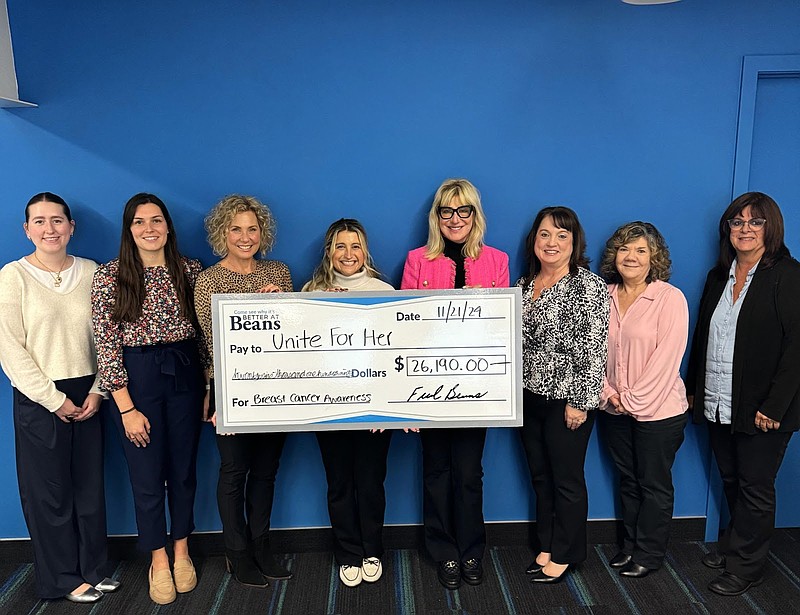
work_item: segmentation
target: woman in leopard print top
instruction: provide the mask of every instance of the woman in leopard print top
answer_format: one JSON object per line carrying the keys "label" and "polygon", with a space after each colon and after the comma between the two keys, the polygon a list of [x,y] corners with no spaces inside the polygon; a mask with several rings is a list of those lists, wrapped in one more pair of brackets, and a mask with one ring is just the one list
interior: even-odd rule
{"label": "woman in leopard print top", "polygon": [[[288,579],[292,574],[273,560],[268,537],[276,476],[286,433],[247,433],[216,435],[221,461],[217,492],[218,506],[222,522],[228,569],[239,582],[249,586],[267,587],[267,579]],[[201,272],[195,286],[195,305],[199,322],[204,334],[209,356],[213,357],[212,318],[211,295],[217,293],[243,293],[292,292],[292,281],[288,267],[283,262],[255,259],[257,253],[265,254],[273,246],[275,235],[274,219],[268,207],[251,196],[231,195],[219,202],[204,221],[213,252],[222,257],[220,262]],[[213,390],[210,385],[211,394],[206,403],[212,407],[205,415],[216,427],[216,416],[213,411]],[[207,371],[208,382],[213,382],[213,364]]]}

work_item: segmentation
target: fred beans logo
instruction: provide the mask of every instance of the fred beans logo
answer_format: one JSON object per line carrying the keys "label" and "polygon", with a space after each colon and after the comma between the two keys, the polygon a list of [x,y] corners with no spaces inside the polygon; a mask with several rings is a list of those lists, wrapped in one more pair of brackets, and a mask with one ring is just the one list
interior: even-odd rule
{"label": "fred beans logo", "polygon": [[281,322],[277,313],[272,310],[236,310],[228,316],[229,331],[276,331],[281,329]]}

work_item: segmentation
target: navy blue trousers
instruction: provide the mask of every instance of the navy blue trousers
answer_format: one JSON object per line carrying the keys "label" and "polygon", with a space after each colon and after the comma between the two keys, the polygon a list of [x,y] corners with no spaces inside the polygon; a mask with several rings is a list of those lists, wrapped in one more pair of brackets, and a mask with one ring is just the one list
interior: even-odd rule
{"label": "navy blue trousers", "polygon": [[[103,463],[103,426],[98,414],[84,421],[67,423],[14,388],[13,399],[17,475],[22,508],[33,546],[37,594],[44,599],[60,598],[85,582],[95,585],[107,575],[106,520]],[[94,375],[54,382],[58,388],[76,405],[82,405],[94,381]]]}
{"label": "navy blue trousers", "polygon": [[127,440],[119,409],[114,402],[110,403],[110,414],[120,433],[133,491],[138,532],[138,548],[143,551],[153,551],[167,546],[167,531],[165,499],[168,504],[171,524],[170,534],[173,540],[185,539],[194,529],[193,509],[196,487],[196,462],[204,393],[204,380],[195,340],[123,349],[123,361],[129,377],[128,390],[135,406],[150,422],[150,444],[140,449]]}
{"label": "navy blue trousers", "polygon": [[392,432],[372,433],[364,429],[351,431],[321,431],[316,433],[327,478],[327,502],[334,540],[334,554],[338,565],[361,566],[363,557],[383,557],[382,536],[386,503],[384,485],[387,469],[387,458]]}

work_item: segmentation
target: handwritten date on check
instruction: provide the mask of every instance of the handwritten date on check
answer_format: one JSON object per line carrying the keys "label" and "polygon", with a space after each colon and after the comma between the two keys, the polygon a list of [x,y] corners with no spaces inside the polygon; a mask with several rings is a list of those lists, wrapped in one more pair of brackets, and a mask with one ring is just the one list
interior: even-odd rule
{"label": "handwritten date on check", "polygon": [[417,427],[421,428],[454,427],[514,426],[522,425],[520,293],[519,288],[440,291],[352,292],[338,293],[289,293],[212,296],[217,428],[220,433],[275,431],[298,431]]}

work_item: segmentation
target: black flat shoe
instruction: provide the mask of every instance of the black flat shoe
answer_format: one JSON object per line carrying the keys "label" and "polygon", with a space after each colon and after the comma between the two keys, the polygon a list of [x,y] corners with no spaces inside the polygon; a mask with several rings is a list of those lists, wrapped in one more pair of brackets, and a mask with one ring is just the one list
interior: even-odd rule
{"label": "black flat shoe", "polygon": [[529,575],[537,573],[542,570],[543,566],[539,564],[535,560],[529,564],[525,571],[525,573]]}
{"label": "black flat shoe", "polygon": [[448,560],[446,561],[439,562],[437,572],[438,579],[445,588],[453,590],[458,588],[461,583],[461,570],[458,562],[454,560]]}
{"label": "black flat shoe", "polygon": [[632,560],[632,556],[619,551],[609,562],[609,566],[613,568],[621,568],[627,565]]}
{"label": "black flat shoe", "polygon": [[633,578],[643,578],[649,574],[649,569],[643,566],[642,566],[631,560],[624,567],[620,568],[619,573],[622,576]]}
{"label": "black flat shoe", "polygon": [[559,583],[566,577],[568,572],[570,571],[571,565],[568,565],[566,569],[560,575],[556,577],[552,577],[546,574],[545,574],[543,570],[539,570],[538,572],[532,574],[531,579],[532,583],[539,583],[554,584]]}
{"label": "black flat shoe", "polygon": [[720,595],[727,596],[737,596],[743,594],[751,588],[760,585],[763,581],[763,577],[755,581],[746,580],[726,571],[708,584],[708,589]]}
{"label": "black flat shoe", "polygon": [[712,552],[704,555],[701,561],[703,565],[709,568],[716,569],[724,569],[726,564],[726,556],[721,554]]}
{"label": "black flat shoe", "polygon": [[461,576],[466,583],[470,585],[479,585],[483,580],[483,569],[481,560],[478,558],[470,558],[461,563]]}

